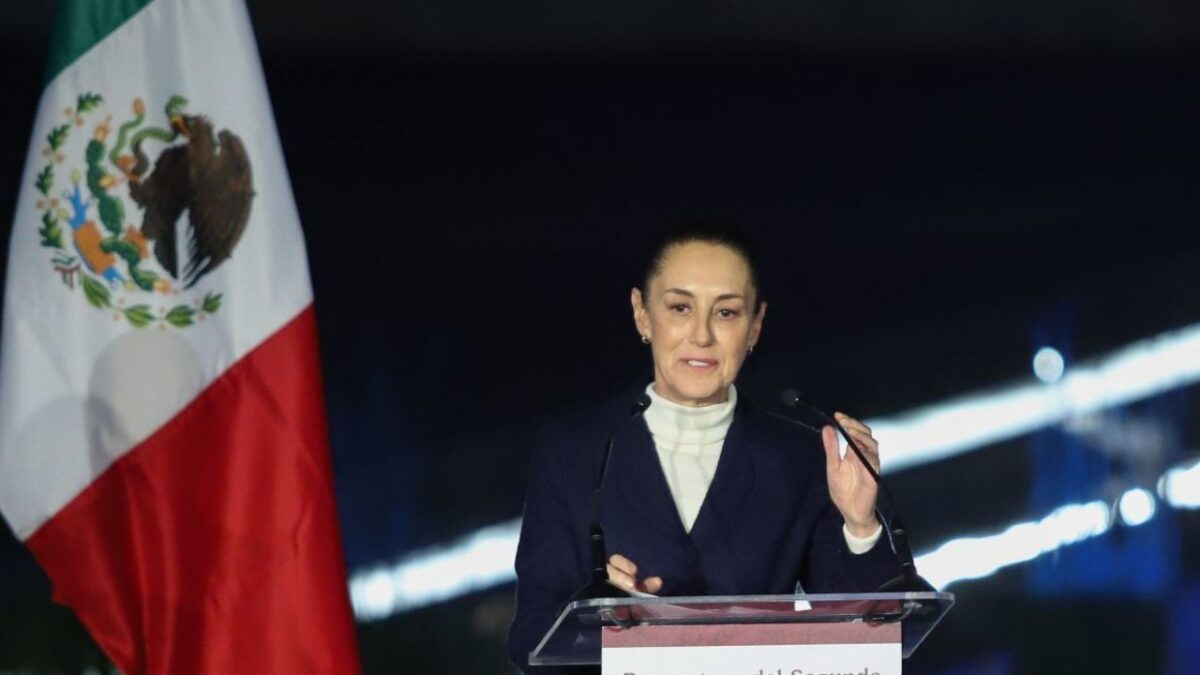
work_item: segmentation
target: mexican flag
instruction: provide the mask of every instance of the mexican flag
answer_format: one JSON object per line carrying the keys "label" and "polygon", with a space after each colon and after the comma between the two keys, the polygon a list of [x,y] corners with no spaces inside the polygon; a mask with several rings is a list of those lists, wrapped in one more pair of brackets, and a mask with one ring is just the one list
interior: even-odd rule
{"label": "mexican flag", "polygon": [[334,500],[310,285],[302,234],[247,13],[241,0],[60,0],[45,89],[39,106],[11,236],[0,351],[0,512],[52,578],[55,600],[70,606],[123,673],[354,673],[359,667]]}

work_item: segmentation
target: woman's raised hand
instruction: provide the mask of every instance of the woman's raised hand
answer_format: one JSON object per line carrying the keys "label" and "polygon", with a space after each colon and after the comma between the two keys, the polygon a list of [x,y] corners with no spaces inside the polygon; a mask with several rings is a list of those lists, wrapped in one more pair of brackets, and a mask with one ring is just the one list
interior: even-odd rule
{"label": "woman's raised hand", "polygon": [[[879,524],[875,514],[878,486],[852,449],[846,452],[844,458],[840,455],[837,431],[830,424],[822,428],[822,438],[826,454],[827,477],[831,499],[840,512],[850,533],[858,537],[866,537],[874,534]],[[871,434],[871,429],[860,421],[841,412],[837,412],[833,415],[862,450],[865,457],[878,473],[880,465],[878,443]]]}

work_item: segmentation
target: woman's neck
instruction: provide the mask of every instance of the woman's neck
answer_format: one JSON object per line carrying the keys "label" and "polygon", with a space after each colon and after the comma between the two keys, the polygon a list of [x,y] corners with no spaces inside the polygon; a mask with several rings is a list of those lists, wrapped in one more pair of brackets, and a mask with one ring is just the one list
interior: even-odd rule
{"label": "woman's neck", "polygon": [[701,442],[709,442],[722,439],[731,422],[737,399],[736,389],[731,385],[726,401],[703,406],[688,406],[667,399],[659,394],[651,385],[646,390],[651,400],[651,404],[644,415],[652,433],[658,437],[690,443]]}

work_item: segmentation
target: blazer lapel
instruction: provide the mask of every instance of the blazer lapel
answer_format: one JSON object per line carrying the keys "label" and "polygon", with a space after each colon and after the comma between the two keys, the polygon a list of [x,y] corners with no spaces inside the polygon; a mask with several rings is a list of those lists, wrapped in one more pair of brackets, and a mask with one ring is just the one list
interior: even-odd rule
{"label": "blazer lapel", "polygon": [[606,483],[613,486],[617,499],[604,501],[604,520],[609,520],[608,508],[614,509],[612,520],[632,524],[653,532],[658,539],[670,541],[686,534],[661,466],[651,435],[643,419],[639,420],[624,433],[617,435]]}
{"label": "blazer lapel", "polygon": [[605,524],[609,553],[622,553],[638,564],[640,576],[661,576],[664,583],[662,595],[701,595],[707,593],[707,584],[696,547],[685,531],[649,432],[644,422],[640,422],[618,438],[621,447],[615,447],[606,484],[615,488],[605,494],[603,520]]}
{"label": "blazer lapel", "polygon": [[705,576],[710,579],[728,578],[734,571],[737,548],[731,528],[753,487],[755,476],[753,452],[753,427],[745,402],[740,401],[725,440],[714,477],[691,532],[691,539],[701,552]]}
{"label": "blazer lapel", "polygon": [[753,455],[753,422],[747,423],[746,403],[740,403],[725,440],[714,477],[690,534],[685,531],[648,429],[642,420],[617,435],[605,485],[602,513],[609,553],[622,553],[634,560],[647,574],[660,574],[667,585],[663,594],[708,594],[710,580],[737,579],[739,551],[735,541],[737,517],[753,487],[755,477]]}

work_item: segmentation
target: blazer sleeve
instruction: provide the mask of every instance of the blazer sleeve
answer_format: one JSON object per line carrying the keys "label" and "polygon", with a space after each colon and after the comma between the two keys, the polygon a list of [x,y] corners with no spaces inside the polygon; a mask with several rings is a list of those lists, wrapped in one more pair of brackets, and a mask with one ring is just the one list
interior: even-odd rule
{"label": "blazer sleeve", "polygon": [[511,661],[524,672],[545,675],[572,670],[528,666],[528,656],[555,620],[563,602],[585,582],[574,543],[577,533],[571,523],[569,489],[565,483],[561,445],[542,438],[535,451],[531,468],[515,565],[517,574],[516,609],[508,637],[508,651]]}
{"label": "blazer sleeve", "polygon": [[822,463],[809,490],[809,498],[819,500],[819,513],[800,580],[805,591],[809,593],[839,593],[872,592],[899,573],[899,565],[886,531],[869,551],[859,554],[849,551],[842,528],[844,523],[840,513],[830,499],[827,482]]}

